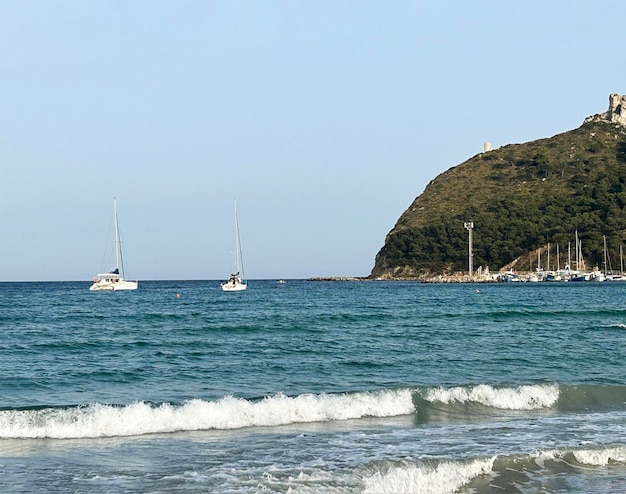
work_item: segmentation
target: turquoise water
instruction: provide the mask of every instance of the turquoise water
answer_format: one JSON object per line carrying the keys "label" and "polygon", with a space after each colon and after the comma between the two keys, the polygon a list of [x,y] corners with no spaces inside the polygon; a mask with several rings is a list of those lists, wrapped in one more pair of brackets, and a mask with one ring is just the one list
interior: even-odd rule
{"label": "turquoise water", "polygon": [[204,492],[357,493],[626,492],[626,283],[445,285],[392,282],[316,282],[290,280],[285,284],[251,280],[247,292],[223,293],[217,281],[141,282],[137,292],[88,292],[89,283],[0,283],[0,492]]}

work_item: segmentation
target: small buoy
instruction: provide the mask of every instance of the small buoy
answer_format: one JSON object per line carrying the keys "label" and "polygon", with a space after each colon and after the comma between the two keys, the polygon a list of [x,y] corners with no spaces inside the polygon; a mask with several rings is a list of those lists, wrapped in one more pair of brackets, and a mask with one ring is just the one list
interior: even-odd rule
{"label": "small buoy", "polygon": [[176,298],[180,298],[180,293],[176,293]]}
{"label": "small buoy", "polygon": [[476,289],[476,293],[480,293],[480,290],[478,289]]}

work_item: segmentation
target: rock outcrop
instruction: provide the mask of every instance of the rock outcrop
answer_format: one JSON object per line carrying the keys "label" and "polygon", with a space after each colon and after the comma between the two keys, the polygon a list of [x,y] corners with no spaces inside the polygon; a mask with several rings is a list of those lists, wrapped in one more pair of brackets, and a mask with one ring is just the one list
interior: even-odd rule
{"label": "rock outcrop", "polygon": [[586,118],[585,122],[601,120],[608,121],[612,123],[616,123],[626,127],[626,96],[613,93],[609,95],[609,107],[607,111],[601,114],[597,114]]}

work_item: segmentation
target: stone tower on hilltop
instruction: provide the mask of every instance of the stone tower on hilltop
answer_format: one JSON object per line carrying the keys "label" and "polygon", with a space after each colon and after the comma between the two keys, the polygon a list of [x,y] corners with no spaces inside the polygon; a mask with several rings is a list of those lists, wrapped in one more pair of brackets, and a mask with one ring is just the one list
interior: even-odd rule
{"label": "stone tower on hilltop", "polygon": [[603,120],[619,124],[626,127],[626,96],[614,93],[609,95],[609,107],[607,112],[601,114],[597,114],[586,118],[585,122],[597,120]]}
{"label": "stone tower on hilltop", "polygon": [[612,122],[621,124],[626,126],[626,96],[622,95],[614,94],[610,94],[609,99],[609,108],[607,114],[608,119]]}

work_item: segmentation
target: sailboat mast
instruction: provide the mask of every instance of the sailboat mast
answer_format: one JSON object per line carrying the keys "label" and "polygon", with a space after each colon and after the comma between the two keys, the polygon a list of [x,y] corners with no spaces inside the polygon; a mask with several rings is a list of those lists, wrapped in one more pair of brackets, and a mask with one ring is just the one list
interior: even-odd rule
{"label": "sailboat mast", "polygon": [[568,270],[571,270],[571,241],[572,240],[568,241]]}
{"label": "sailboat mast", "polygon": [[539,247],[538,252],[538,265],[537,270],[538,272],[541,271],[541,247]]}
{"label": "sailboat mast", "polygon": [[606,276],[607,270],[608,269],[606,265],[606,235],[603,235],[604,243],[604,276]]}
{"label": "sailboat mast", "polygon": [[115,240],[115,248],[116,264],[116,268],[119,272],[120,262],[120,246],[118,226],[117,208],[116,203],[116,198],[114,198],[114,218]]}
{"label": "sailboat mast", "polygon": [[580,254],[581,248],[580,250],[580,245],[578,242],[578,230],[576,230],[576,271],[580,271]]}
{"label": "sailboat mast", "polygon": [[235,199],[235,223],[236,245],[236,254],[237,270],[240,274],[242,279],[245,279],[244,274],[242,255],[241,249],[239,229],[238,220],[237,205]]}

